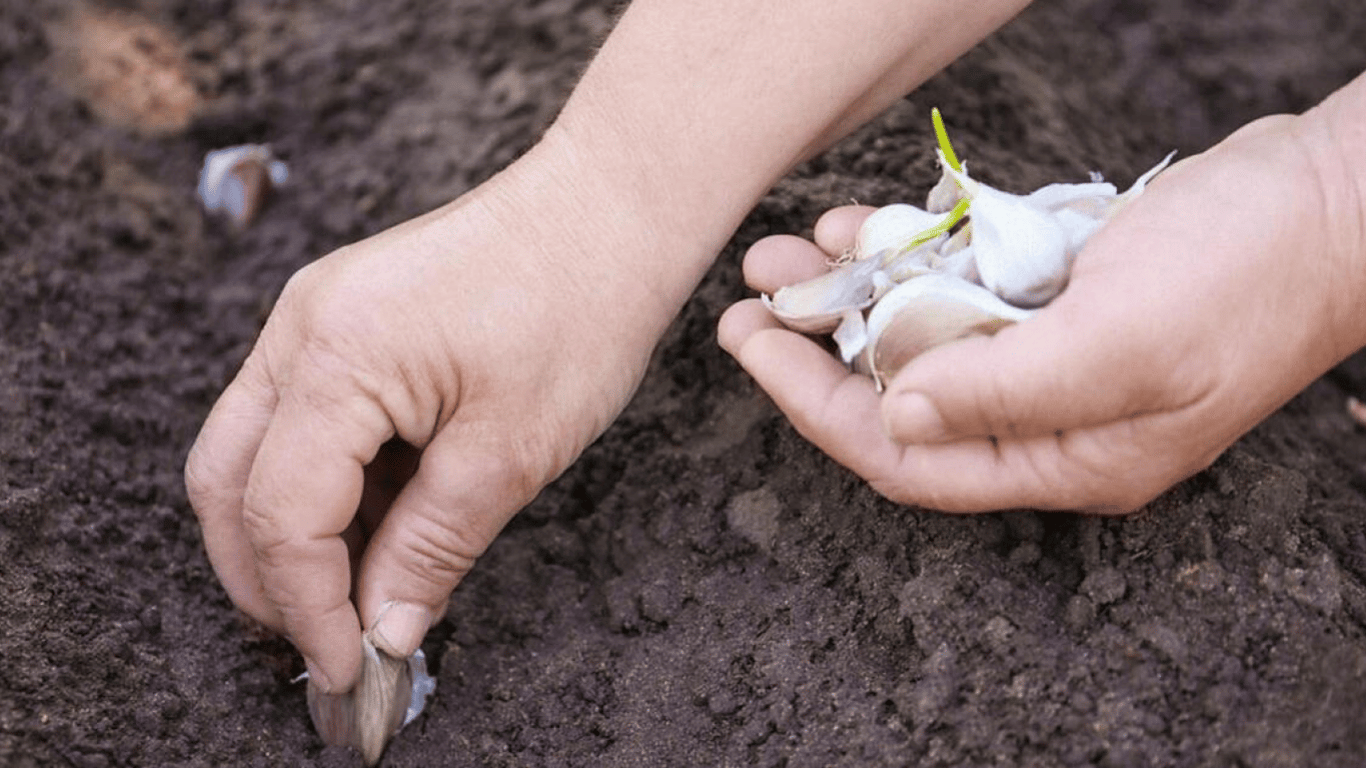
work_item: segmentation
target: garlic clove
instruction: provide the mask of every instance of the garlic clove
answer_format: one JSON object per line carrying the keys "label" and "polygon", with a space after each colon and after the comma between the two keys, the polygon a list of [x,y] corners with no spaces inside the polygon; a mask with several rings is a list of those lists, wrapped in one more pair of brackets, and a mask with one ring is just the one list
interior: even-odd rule
{"label": "garlic clove", "polygon": [[763,295],[762,300],[773,315],[791,329],[806,333],[827,333],[836,328],[849,310],[862,310],[872,303],[881,286],[885,286],[886,276],[882,274],[881,258],[871,258],[849,262],[815,278],[781,288],[771,296]]}
{"label": "garlic clove", "polygon": [[[354,747],[359,750],[365,764],[371,766],[377,763],[391,737],[406,723],[415,698],[415,669],[410,660],[396,658],[376,649],[367,634],[363,639],[363,659],[360,679],[351,691],[339,694],[324,694],[310,681],[308,688],[308,707],[315,728],[326,744]],[[425,695],[433,684],[422,669],[420,684]]]}
{"label": "garlic clove", "polygon": [[865,365],[869,367],[879,388],[908,362],[930,348],[974,334],[993,334],[1002,327],[1029,318],[1034,311],[1011,306],[985,288],[951,275],[931,274],[909,280],[891,291],[874,306],[867,317],[867,341]]}
{"label": "garlic clove", "polygon": [[863,259],[889,250],[894,254],[893,258],[900,258],[900,253],[915,237],[939,224],[943,217],[909,204],[899,203],[881,207],[868,216],[860,227],[856,239],[855,250],[856,258]]}
{"label": "garlic clove", "polygon": [[274,187],[284,184],[288,177],[288,166],[276,158],[267,145],[249,144],[211,151],[207,154],[201,171],[197,193],[205,209],[210,212],[223,212],[238,228],[243,228],[251,222],[260,210]]}
{"label": "garlic clove", "polygon": [[1047,303],[1065,288],[1070,270],[1069,246],[1071,242],[1067,229],[1052,215],[1027,203],[1021,198],[979,184],[970,209],[973,226],[972,245],[982,285],[1010,303],[1022,307],[1037,307]]}

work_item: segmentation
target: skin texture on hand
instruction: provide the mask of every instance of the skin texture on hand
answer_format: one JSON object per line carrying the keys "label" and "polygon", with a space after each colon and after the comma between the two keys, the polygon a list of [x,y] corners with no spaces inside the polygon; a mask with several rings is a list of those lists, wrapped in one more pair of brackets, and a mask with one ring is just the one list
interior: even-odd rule
{"label": "skin texture on hand", "polygon": [[622,18],[546,137],[515,165],[455,203],[320,259],[291,278],[246,363],[214,407],[187,461],[186,479],[211,561],[233,601],[254,618],[287,633],[306,658],[314,687],[333,694],[352,688],[360,668],[362,628],[370,631],[377,647],[397,657],[411,653],[455,586],[511,516],[565,467],[625,406],[663,329],[749,209],[786,170],[884,108],[1025,6],[1025,0],[984,0],[968,9],[938,0],[635,0]]}
{"label": "skin texture on hand", "polygon": [[[349,642],[386,613],[391,617],[376,642],[395,655],[408,656],[441,609],[450,590],[514,513],[572,460],[623,407],[644,369],[654,333],[667,319],[642,290],[580,255],[592,252],[574,234],[544,232],[537,220],[518,213],[529,208],[551,211],[544,201],[513,199],[500,179],[451,205],[321,259],[292,277],[241,372],[213,409],[187,463],[187,480],[211,559],[229,593],[243,610],[295,639],[320,687],[355,677]],[[628,247],[603,235],[594,244]],[[352,585],[352,567],[368,576]]]}
{"label": "skin texture on hand", "polygon": [[[1362,103],[1363,77],[1332,101],[1302,117],[1271,117],[1250,125],[1209,151],[1175,165],[1093,239],[1077,259],[1068,288],[1036,316],[991,336],[967,339],[930,350],[902,369],[881,396],[812,341],[780,327],[756,299],[737,304],[721,319],[720,341],[764,387],[801,433],[891,499],[954,512],[1024,507],[1129,512],[1212,462],[1227,446],[1365,341],[1366,245],[1362,235],[1361,167],[1347,161],[1342,132],[1360,137],[1362,122],[1343,122],[1344,102]],[[784,235],[756,242],[745,258],[746,281],[763,292],[820,273],[828,257],[848,247],[869,208],[846,208],[829,211],[816,227],[815,244]]]}

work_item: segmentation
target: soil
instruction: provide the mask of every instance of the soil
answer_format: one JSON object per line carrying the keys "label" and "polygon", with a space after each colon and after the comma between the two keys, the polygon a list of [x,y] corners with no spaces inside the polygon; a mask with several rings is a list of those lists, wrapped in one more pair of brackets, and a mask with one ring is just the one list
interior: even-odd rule
{"label": "soil", "polygon": [[[1201,473],[1125,520],[1023,511],[960,518],[892,505],[803,441],[712,340],[719,311],[745,294],[737,264],[745,246],[768,232],[801,232],[831,204],[916,199],[934,182],[928,109],[942,108],[960,151],[986,179],[1019,189],[1098,170],[1124,184],[1171,149],[1195,153],[1255,116],[1307,108],[1366,68],[1366,22],[1356,0],[1041,0],[1027,13],[871,125],[785,179],[753,212],[663,341],[647,380],[621,419],[509,526],[464,584],[426,646],[440,686],[426,713],[391,744],[385,766],[1361,766],[1366,759],[1366,432],[1344,412],[1345,397],[1366,394],[1366,358],[1357,355],[1307,389]],[[308,260],[440,204],[492,174],[535,140],[611,23],[614,3],[597,0],[312,0],[125,0],[108,19],[158,29],[135,34],[124,71],[177,73],[130,96],[83,61],[66,1],[0,5],[0,764],[8,766],[350,766],[358,756],[320,743],[309,725],[297,656],[238,617],[209,568],[180,479],[184,455],[211,403],[241,362],[284,280]],[[270,141],[293,174],[253,226],[240,232],[201,213],[193,193],[205,151],[244,141]]]}

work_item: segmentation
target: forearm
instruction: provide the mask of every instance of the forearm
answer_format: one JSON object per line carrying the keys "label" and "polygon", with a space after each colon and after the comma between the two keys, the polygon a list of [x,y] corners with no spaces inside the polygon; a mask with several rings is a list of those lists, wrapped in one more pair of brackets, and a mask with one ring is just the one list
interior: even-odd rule
{"label": "forearm", "polygon": [[650,287],[672,315],[742,219],[772,184],[793,166],[867,120],[962,53],[1025,6],[1028,0],[989,0],[968,4],[928,0],[859,0],[843,3],[814,0],[635,0],[595,59],[543,144],[571,157],[589,194],[645,226],[649,238],[625,259],[655,283]]}

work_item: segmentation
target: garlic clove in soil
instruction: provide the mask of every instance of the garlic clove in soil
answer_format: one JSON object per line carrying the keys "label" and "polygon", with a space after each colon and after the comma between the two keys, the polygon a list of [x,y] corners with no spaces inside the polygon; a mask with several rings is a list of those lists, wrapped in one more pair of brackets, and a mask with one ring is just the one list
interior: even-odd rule
{"label": "garlic clove in soil", "polygon": [[255,218],[274,187],[284,184],[288,178],[288,166],[276,158],[267,145],[247,144],[211,151],[207,155],[200,175],[197,193],[205,209],[210,212],[224,212],[237,228],[243,228]]}
{"label": "garlic clove in soil", "polygon": [[378,762],[390,738],[419,713],[436,684],[426,671],[425,658],[420,651],[406,659],[396,658],[376,649],[367,634],[363,639],[363,659],[360,679],[351,691],[339,695],[320,692],[310,681],[307,694],[309,712],[315,728],[326,744],[353,747],[360,752],[365,765],[372,766]]}
{"label": "garlic clove in soil", "polygon": [[1006,326],[1029,318],[1035,311],[1012,306],[987,289],[952,275],[930,274],[909,280],[890,291],[871,310],[866,321],[867,331],[866,365],[870,368],[878,388],[912,359],[930,348],[971,335],[991,335]]}

